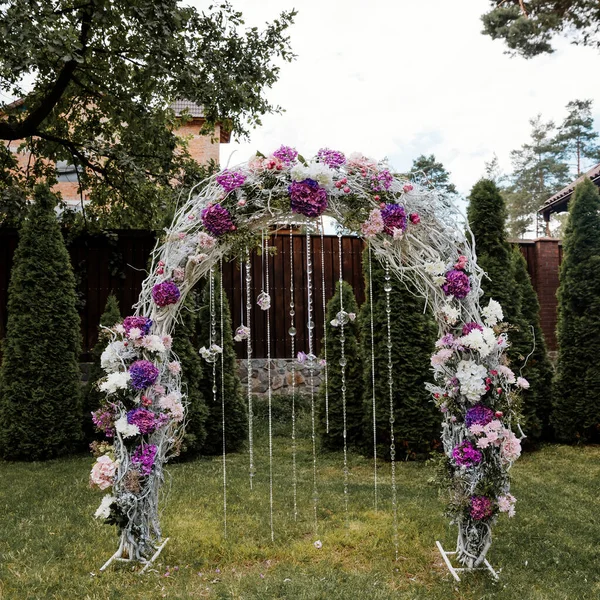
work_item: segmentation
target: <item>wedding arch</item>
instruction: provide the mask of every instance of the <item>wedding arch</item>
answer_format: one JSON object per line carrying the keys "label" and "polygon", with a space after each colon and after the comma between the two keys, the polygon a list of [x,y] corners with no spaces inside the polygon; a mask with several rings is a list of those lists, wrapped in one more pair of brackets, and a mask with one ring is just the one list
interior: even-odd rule
{"label": "wedding arch", "polygon": [[[456,552],[446,552],[438,545],[449,568],[458,579],[447,555],[455,554],[463,570],[486,566],[494,573],[485,557],[491,543],[491,529],[501,511],[513,516],[515,499],[510,493],[509,469],[520,454],[520,440],[512,430],[518,426],[518,391],[529,383],[515,376],[506,362],[507,330],[500,305],[493,300],[480,308],[482,270],[478,267],[473,240],[460,211],[449,196],[425,184],[393,173],[385,162],[376,162],[358,153],[347,156],[326,148],[307,161],[291,147],[283,146],[268,156],[258,153],[244,164],[221,172],[204,182],[178,211],[170,228],[153,253],[152,267],[132,316],[109,330],[111,341],[100,359],[106,375],[97,383],[106,400],[93,416],[96,426],[107,434],[107,442],[98,445],[90,482],[102,490],[109,490],[95,516],[119,527],[121,545],[103,568],[115,560],[138,561],[148,567],[164,546],[159,522],[158,503],[164,465],[184,431],[186,402],[181,383],[181,366],[171,348],[171,334],[184,298],[201,277],[209,277],[211,305],[210,343],[199,351],[215,372],[222,357],[222,341],[217,334],[214,309],[220,290],[215,289],[215,272],[224,259],[238,258],[245,267],[246,299],[245,321],[236,330],[236,340],[246,340],[250,371],[252,350],[250,324],[254,310],[270,310],[269,277],[257,298],[252,297],[250,252],[259,247],[266,252],[267,235],[288,222],[306,226],[309,253],[311,225],[320,217],[332,217],[342,227],[364,237],[370,255],[384,264],[387,280],[395,276],[409,281],[426,299],[438,323],[440,336],[431,362],[434,380],[427,386],[442,417],[442,438],[449,496],[448,515],[459,528]],[[396,500],[392,344],[388,336],[388,372],[376,374],[389,382],[389,396],[372,401],[389,403],[394,524],[399,508]],[[307,327],[308,347],[300,350],[298,357],[312,377],[319,364],[314,352],[311,285],[312,263],[308,254],[308,312]],[[252,396],[248,377],[250,482],[253,474],[252,443]],[[351,316],[342,307],[335,320],[341,332]],[[392,315],[388,304],[392,285],[385,285],[389,337]],[[346,359],[331,368],[340,369],[343,381]],[[213,385],[214,400],[219,401],[219,390]],[[296,327],[291,327],[288,335],[295,337]],[[312,405],[314,450],[314,397]],[[223,429],[227,423],[223,404]]]}

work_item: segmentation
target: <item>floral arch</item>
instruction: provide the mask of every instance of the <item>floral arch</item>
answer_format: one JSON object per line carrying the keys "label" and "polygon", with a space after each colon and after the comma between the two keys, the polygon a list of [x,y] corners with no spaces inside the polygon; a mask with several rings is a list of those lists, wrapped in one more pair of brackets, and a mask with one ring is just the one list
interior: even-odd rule
{"label": "floral arch", "polygon": [[[466,569],[482,565],[491,543],[491,528],[500,512],[514,513],[508,471],[520,453],[520,442],[511,429],[517,425],[518,387],[529,386],[509,369],[504,353],[508,343],[501,307],[494,301],[480,308],[482,270],[478,266],[473,242],[458,207],[441,192],[391,172],[386,163],[322,148],[309,162],[291,148],[283,146],[268,156],[257,154],[248,162],[223,171],[204,182],[178,211],[163,240],[154,252],[151,273],[145,282],[134,314],[109,331],[112,340],[101,358],[106,376],[97,383],[106,396],[103,406],[94,415],[95,424],[108,435],[108,442],[99,446],[91,480],[100,489],[110,489],[95,515],[120,527],[120,547],[103,568],[113,560],[133,560],[149,565],[162,548],[157,499],[163,479],[163,466],[184,428],[186,403],[181,387],[180,365],[171,348],[171,334],[184,297],[200,278],[207,277],[224,258],[238,257],[244,262],[253,248],[262,245],[266,233],[286,222],[309,225],[322,216],[332,217],[344,228],[363,235],[373,255],[386,265],[387,275],[410,279],[431,307],[439,325],[440,338],[432,358],[433,382],[427,386],[442,415],[442,437],[450,495],[449,514],[458,528],[457,558]],[[247,303],[246,324],[238,329],[238,337],[246,338],[250,357],[251,345],[247,328],[253,309],[269,309],[268,289]],[[215,336],[211,345],[200,350],[206,360],[215,366],[220,349]],[[342,328],[348,316],[342,309],[337,319]],[[309,366],[317,359],[308,347]],[[389,384],[394,387],[390,355]]]}

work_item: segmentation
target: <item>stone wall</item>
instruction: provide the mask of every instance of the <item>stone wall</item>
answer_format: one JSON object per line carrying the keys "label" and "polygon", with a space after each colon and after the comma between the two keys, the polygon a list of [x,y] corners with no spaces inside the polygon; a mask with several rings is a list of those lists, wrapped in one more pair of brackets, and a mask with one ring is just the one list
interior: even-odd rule
{"label": "stone wall", "polygon": [[[293,359],[271,359],[271,388],[273,393],[280,394],[291,394],[293,380],[292,365]],[[251,381],[253,393],[259,395],[266,394],[268,389],[268,359],[252,359],[252,374]],[[311,391],[309,370],[304,366],[296,363],[295,376],[296,392],[308,395]],[[247,386],[248,376],[248,367],[246,359],[240,359],[238,363],[238,372],[243,385]],[[322,368],[317,366],[314,371],[313,382],[315,394],[323,378]]]}

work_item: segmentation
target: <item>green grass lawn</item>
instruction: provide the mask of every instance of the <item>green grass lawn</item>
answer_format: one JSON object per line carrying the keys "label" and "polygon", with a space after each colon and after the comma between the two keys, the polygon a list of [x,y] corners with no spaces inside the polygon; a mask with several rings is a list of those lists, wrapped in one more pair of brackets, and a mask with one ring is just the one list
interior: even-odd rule
{"label": "green grass lawn", "polygon": [[[303,438],[299,447],[298,520],[293,519],[291,451],[287,438],[276,438],[274,448],[275,542],[270,540],[267,439],[260,435],[256,444],[257,474],[253,491],[249,490],[247,454],[228,457],[228,538],[223,539],[221,458],[171,466],[168,496],[162,520],[164,533],[171,538],[153,571],[141,577],[125,565],[117,565],[101,575],[98,569],[117,547],[116,529],[96,523],[92,516],[103,494],[88,489],[89,456],[32,464],[0,463],[0,599],[108,600],[169,598],[174,599],[390,599],[596,599],[600,598],[600,447],[549,446],[521,458],[513,470],[517,510],[515,519],[501,518],[495,530],[495,541],[487,558],[502,571],[499,583],[482,573],[470,574],[458,585],[446,571],[434,545],[437,538],[450,550],[455,542],[455,532],[443,517],[443,502],[428,482],[433,470],[427,465],[407,462],[397,465],[399,561],[394,561],[389,464],[380,467],[380,511],[373,511],[372,462],[357,455],[350,456],[349,514],[345,518],[341,453],[319,456],[319,531],[315,536],[312,508],[312,459],[309,440]],[[323,541],[320,551],[312,545],[317,538]]]}

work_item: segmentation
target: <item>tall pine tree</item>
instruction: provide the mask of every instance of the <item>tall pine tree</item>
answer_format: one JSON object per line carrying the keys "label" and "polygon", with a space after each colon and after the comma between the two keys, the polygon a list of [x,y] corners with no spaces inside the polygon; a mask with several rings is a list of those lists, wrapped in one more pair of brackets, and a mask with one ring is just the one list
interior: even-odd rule
{"label": "tall pine tree", "polygon": [[[328,450],[338,450],[343,448],[343,435],[344,431],[343,410],[342,379],[340,362],[342,358],[341,347],[342,328],[335,323],[343,305],[343,311],[356,317],[358,313],[358,306],[351,286],[343,281],[341,296],[339,283],[335,285],[337,290],[326,306],[326,324],[328,356],[328,414],[329,432],[327,432],[327,420],[325,390],[324,383],[320,387],[318,401],[318,411],[319,431],[322,447]],[[358,339],[358,321],[349,319],[344,326],[344,357],[346,361],[345,370],[346,438],[348,447],[358,448],[362,444],[364,413],[362,384],[363,380],[362,363],[358,358],[360,351]],[[343,300],[340,304],[340,295]]]}
{"label": "tall pine tree", "polygon": [[449,194],[457,194],[456,186],[450,180],[450,174],[441,162],[437,161],[435,155],[432,154],[428,156],[422,155],[413,160],[413,164],[408,175],[425,176],[425,182],[433,186],[437,189],[443,190]]}
{"label": "tall pine tree", "polygon": [[0,453],[4,458],[18,460],[45,460],[74,451],[81,442],[82,403],[79,358],[81,343],[80,322],[76,307],[75,280],[69,258],[54,210],[57,200],[46,185],[35,188],[35,201],[20,232],[18,247],[15,253],[9,289],[7,334],[3,344],[3,358],[0,373]]}
{"label": "tall pine tree", "polygon": [[600,441],[600,373],[596,352],[600,345],[600,194],[592,182],[586,179],[576,187],[570,206],[564,241],[564,258],[561,266],[558,296],[559,304],[557,333],[559,349],[552,421],[558,439],[565,442]]}
{"label": "tall pine tree", "polygon": [[[235,452],[243,447],[247,434],[247,408],[242,386],[238,374],[236,354],[234,346],[229,301],[223,290],[223,332],[224,390],[226,431],[225,438],[227,452]],[[212,364],[204,364],[200,386],[208,408],[208,414],[205,425],[207,434],[202,453],[209,455],[222,453],[222,439],[221,376],[221,356],[218,355],[216,367],[216,382],[213,378]],[[210,297],[209,281],[204,281],[197,321],[198,343],[200,347],[209,345],[211,318],[209,307]],[[217,337],[213,342],[220,346],[221,299],[220,295],[219,278],[217,274],[214,279],[215,316]],[[217,391],[217,401],[215,405],[213,389],[215,383]]]}
{"label": "tall pine tree", "polygon": [[[425,303],[424,299],[406,287],[411,282],[402,282],[393,274],[391,280],[392,289],[390,293],[392,358],[393,368],[393,391],[395,444],[397,458],[418,458],[426,455],[439,435],[440,418],[425,388],[425,383],[431,379],[429,367],[437,332],[432,316],[424,311]],[[371,262],[372,277],[373,319],[375,370],[376,428],[378,456],[390,458],[390,405],[388,375],[388,344],[385,281],[385,268],[374,255]],[[367,299],[360,309],[359,321],[362,352],[365,412],[364,433],[364,452],[373,453],[373,393],[371,361],[371,306],[369,300],[369,253],[366,249],[363,253],[363,273],[365,277]]]}

